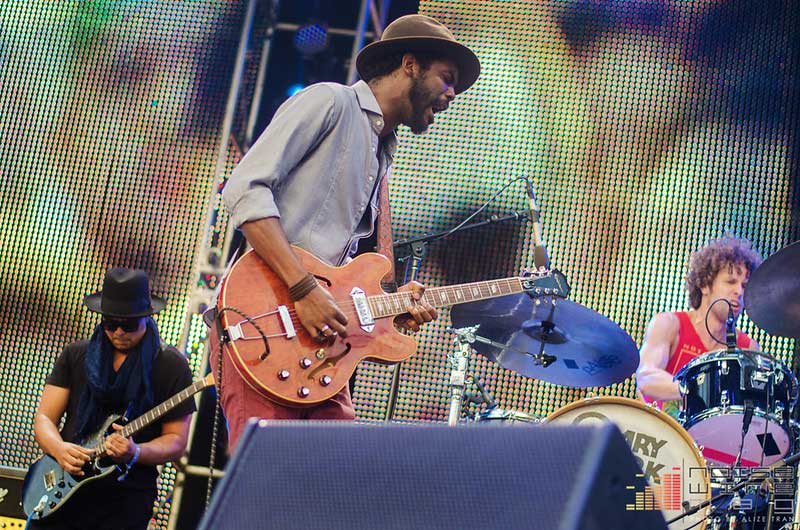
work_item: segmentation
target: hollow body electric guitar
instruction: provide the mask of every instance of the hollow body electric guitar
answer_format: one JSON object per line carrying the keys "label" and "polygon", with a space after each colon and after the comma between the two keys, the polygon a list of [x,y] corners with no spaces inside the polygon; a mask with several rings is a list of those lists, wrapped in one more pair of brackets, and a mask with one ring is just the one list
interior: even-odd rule
{"label": "hollow body electric guitar", "polygon": [[[45,454],[28,468],[23,487],[23,507],[26,514],[30,517],[33,511],[33,520],[44,519],[64,505],[81,486],[118,472],[117,466],[107,455],[105,447],[105,437],[114,432],[111,423],[120,423],[120,418],[112,414],[104,423],[102,428],[78,445],[91,448],[94,454],[82,469],[85,475],[79,477],[66,472],[52,456]],[[124,437],[130,437],[163,416],[201,390],[214,384],[213,373],[204,377],[126,425],[118,432]]]}
{"label": "hollow body electric guitar", "polygon": [[[305,250],[292,247],[302,263],[330,293],[348,319],[347,337],[335,336],[322,343],[305,331],[295,312],[286,285],[253,250],[243,255],[231,268],[222,283],[217,305],[218,324],[224,337],[224,354],[229,355],[236,370],[249,386],[268,399],[293,407],[313,406],[333,397],[347,384],[358,363],[363,359],[388,364],[403,361],[416,352],[415,338],[399,332],[393,324],[394,317],[406,313],[413,302],[409,292],[385,293],[380,286],[381,279],[390,269],[389,261],[384,256],[374,253],[363,254],[341,267],[329,266]],[[470,283],[445,287],[427,287],[423,298],[434,308],[527,292],[531,297],[546,296],[566,297],[570,289],[563,275],[555,269],[524,276]]]}

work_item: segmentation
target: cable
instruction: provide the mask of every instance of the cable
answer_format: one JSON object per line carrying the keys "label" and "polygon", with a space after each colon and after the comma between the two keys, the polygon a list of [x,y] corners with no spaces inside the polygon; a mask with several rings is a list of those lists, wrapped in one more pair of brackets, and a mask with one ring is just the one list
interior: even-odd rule
{"label": "cable", "polygon": [[719,302],[723,301],[728,304],[728,308],[732,310],[732,304],[727,300],[723,298],[720,298],[711,303],[706,313],[704,321],[705,327],[710,336],[718,343],[727,346],[727,342],[721,341],[714,336],[711,331],[708,324],[708,318],[712,308]]}
{"label": "cable", "polygon": [[218,310],[216,317],[219,327],[220,340],[222,340],[222,314],[227,311],[233,311],[241,316],[257,330],[261,337],[265,347],[265,352],[260,356],[260,360],[264,361],[270,352],[268,337],[258,324],[256,323],[254,319],[242,311],[232,306],[227,306]]}
{"label": "cable", "polygon": [[229,311],[237,313],[253,326],[261,336],[265,347],[265,352],[259,357],[263,362],[269,354],[270,350],[267,336],[258,324],[248,315],[235,307],[227,306],[218,310],[214,318],[214,324],[217,328],[218,342],[218,353],[217,370],[215,380],[215,384],[217,392],[217,398],[214,411],[214,417],[212,427],[212,435],[209,458],[209,475],[207,483],[207,487],[205,503],[205,507],[207,510],[211,499],[215,460],[221,410],[222,393],[223,361],[225,336],[222,324],[222,316],[224,312]]}
{"label": "cable", "polygon": [[466,224],[484,210],[500,195],[504,192],[514,183],[521,180],[530,183],[528,177],[517,177],[507,182],[499,191],[498,191],[474,212],[456,226],[435,239],[436,240],[446,238]]}

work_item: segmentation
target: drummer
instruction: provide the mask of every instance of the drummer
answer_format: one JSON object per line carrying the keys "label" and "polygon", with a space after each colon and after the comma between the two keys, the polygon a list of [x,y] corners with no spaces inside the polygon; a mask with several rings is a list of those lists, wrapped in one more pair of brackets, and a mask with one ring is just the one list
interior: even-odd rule
{"label": "drummer", "polygon": [[[681,396],[677,382],[673,381],[673,376],[691,360],[707,352],[726,348],[726,322],[730,304],[736,319],[742,311],[744,290],[751,273],[760,265],[762,260],[749,241],[727,233],[720,238],[711,241],[704,247],[692,254],[686,279],[690,310],[660,313],[655,315],[649,324],[640,351],[640,362],[636,374],[638,390],[646,402],[655,402],[657,406],[674,417],[678,416]],[[760,351],[759,344],[738,329],[736,333],[737,348]]]}

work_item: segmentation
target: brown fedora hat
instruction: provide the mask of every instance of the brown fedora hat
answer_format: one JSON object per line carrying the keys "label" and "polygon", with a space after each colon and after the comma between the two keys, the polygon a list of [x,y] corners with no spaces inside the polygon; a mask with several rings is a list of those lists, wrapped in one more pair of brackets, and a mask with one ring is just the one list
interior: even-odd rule
{"label": "brown fedora hat", "polygon": [[469,48],[457,42],[450,30],[433,18],[424,15],[414,14],[397,18],[385,28],[380,40],[372,43],[363,48],[357,56],[356,66],[361,76],[365,66],[380,58],[393,53],[404,52],[424,51],[438,53],[452,60],[457,65],[459,72],[459,79],[454,89],[457,95],[470,87],[478,78],[480,71],[480,64],[478,58]]}
{"label": "brown fedora hat", "polygon": [[111,268],[105,275],[102,291],[87,295],[84,299],[85,305],[92,311],[107,316],[122,318],[131,318],[149,316],[162,310],[166,305],[166,301],[159,297],[150,294],[149,278],[144,271],[121,268]]}

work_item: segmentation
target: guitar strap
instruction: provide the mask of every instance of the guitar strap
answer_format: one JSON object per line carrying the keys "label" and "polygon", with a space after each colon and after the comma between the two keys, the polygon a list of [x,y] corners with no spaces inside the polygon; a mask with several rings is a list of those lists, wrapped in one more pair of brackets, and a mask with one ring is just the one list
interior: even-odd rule
{"label": "guitar strap", "polygon": [[395,292],[397,289],[395,278],[395,264],[393,248],[393,239],[391,223],[391,216],[389,196],[388,171],[381,178],[378,191],[378,208],[376,232],[376,251],[386,257],[389,261],[391,265],[390,271],[383,277],[381,283],[385,292]]}

